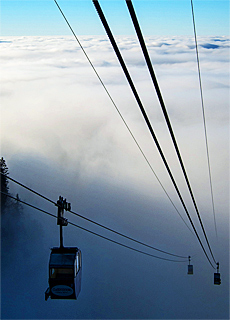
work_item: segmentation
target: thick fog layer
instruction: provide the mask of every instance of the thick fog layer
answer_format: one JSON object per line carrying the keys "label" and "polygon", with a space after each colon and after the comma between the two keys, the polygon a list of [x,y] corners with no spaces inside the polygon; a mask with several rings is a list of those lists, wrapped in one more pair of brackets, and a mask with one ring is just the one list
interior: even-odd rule
{"label": "thick fog layer", "polygon": [[[59,230],[55,219],[43,213],[24,206],[24,213],[19,217],[2,217],[3,238],[2,242],[2,318],[31,319],[121,318],[152,319],[227,319],[229,315],[229,260],[228,189],[229,167],[229,39],[225,37],[210,37],[198,38],[205,109],[216,216],[217,233],[216,237],[210,190],[194,40],[187,37],[147,37],[146,42],[204,225],[216,259],[220,262],[222,286],[214,286],[213,281],[214,270],[207,260],[196,238],[185,224],[173,206],[133,140],[118,113],[73,37],[9,37],[0,39],[1,53],[1,152],[9,168],[10,176],[55,201],[62,195],[70,202],[74,211],[118,231],[163,250],[184,256],[191,255],[194,268],[194,276],[187,276],[187,263],[168,262],[145,256],[104,240],[70,225],[64,228],[64,245],[81,247],[83,258],[82,290],[77,301],[44,301],[44,293],[48,285],[48,264],[50,248],[59,245]],[[191,227],[184,211],[112,49],[106,37],[84,37],[79,38],[97,71],[165,189],[186,223]],[[138,43],[135,37],[117,37],[117,41],[158,138],[201,239],[205,243],[165,122]],[[169,257],[138,245],[114,235],[67,212],[66,217],[72,222],[122,243],[161,257]],[[18,192],[21,199],[56,215],[57,208],[46,201],[10,182],[10,191],[14,196]]]}

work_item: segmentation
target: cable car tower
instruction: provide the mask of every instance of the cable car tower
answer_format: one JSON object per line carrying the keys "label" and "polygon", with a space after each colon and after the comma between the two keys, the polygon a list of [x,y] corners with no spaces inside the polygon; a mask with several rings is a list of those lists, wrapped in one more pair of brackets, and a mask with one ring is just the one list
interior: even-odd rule
{"label": "cable car tower", "polygon": [[66,198],[65,200],[60,196],[57,202],[58,210],[57,223],[60,227],[60,247],[55,247],[51,249],[49,264],[49,286],[45,293],[45,301],[50,297],[53,299],[74,299],[76,300],[80,292],[81,288],[82,260],[80,248],[74,247],[64,247],[63,242],[63,226],[68,226],[68,220],[64,216],[64,210],[69,211],[71,210],[71,204],[66,202]]}

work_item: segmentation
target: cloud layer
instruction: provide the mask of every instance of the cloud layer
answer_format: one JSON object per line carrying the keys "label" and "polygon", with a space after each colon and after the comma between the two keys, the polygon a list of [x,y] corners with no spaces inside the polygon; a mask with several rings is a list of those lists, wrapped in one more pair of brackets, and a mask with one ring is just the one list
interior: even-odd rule
{"label": "cloud layer", "polygon": [[[201,266],[201,274],[207,279],[203,265],[204,258],[196,241],[178,216],[135,144],[119,115],[81,50],[72,37],[12,37],[0,39],[1,53],[1,153],[6,159],[13,177],[54,199],[61,194],[67,197],[75,210],[116,229],[167,250],[199,252],[198,261]],[[215,250],[225,261],[223,271],[227,278],[228,263],[225,250],[217,250],[211,206],[202,115],[194,40],[183,37],[147,37],[146,42],[172,124],[205,226]],[[121,250],[111,249],[110,245],[90,238],[80,232],[78,240],[85,253],[85,282],[82,297],[82,305],[78,310],[77,318],[109,317],[172,318],[174,310],[177,317],[186,317],[185,313],[174,308],[173,291],[176,285],[169,277],[170,268],[159,264],[161,282],[165,283],[155,305],[150,298],[157,294],[153,284],[147,284],[151,271],[141,271],[145,285],[141,290],[141,279],[134,285],[133,277],[137,278],[141,265],[139,260],[133,270]],[[229,39],[225,37],[204,37],[198,39],[208,138],[218,226],[225,236],[220,240],[226,250],[228,213],[229,77]],[[109,42],[106,37],[79,37],[81,43],[112,97],[161,181],[185,219],[183,211],[168,176]],[[160,107],[137,41],[134,37],[118,37],[117,42],[166,156],[194,219],[196,219]],[[44,246],[53,247],[55,230],[47,218],[47,227],[44,231]],[[214,311],[204,311],[200,305],[198,314],[189,309],[191,317],[208,318]],[[97,272],[96,279],[91,268],[97,247],[99,258],[94,267],[102,270],[103,280]],[[21,196],[29,202],[38,200],[20,189]],[[225,317],[227,303],[224,299],[222,311],[215,313],[216,317]],[[214,291],[208,286],[210,293],[204,303],[208,310]],[[51,313],[45,308],[46,314],[36,311],[40,318],[51,318]],[[163,311],[158,306],[170,295],[170,300]],[[69,318],[77,315],[58,313],[54,317]],[[220,294],[227,294],[227,279]],[[123,263],[119,268],[117,254],[121,255]],[[186,285],[178,280],[184,294]],[[177,267],[172,267],[172,274],[179,277],[176,271]],[[53,230],[51,238],[45,233],[49,230]],[[111,285],[112,277],[120,280]],[[67,241],[73,242],[73,237],[67,235]],[[119,304],[120,312],[114,304],[113,299]],[[18,187],[11,185],[13,191],[18,192]],[[175,297],[181,298],[178,290]],[[90,302],[93,307],[86,310]],[[194,294],[198,287],[191,289]],[[27,314],[31,319],[32,310]],[[128,297],[132,291],[130,303]],[[130,261],[135,264],[133,257]]]}
{"label": "cloud layer", "polygon": [[[1,50],[2,74],[1,78],[2,110],[2,152],[11,154],[20,151],[30,153],[38,153],[59,162],[65,161],[77,164],[82,170],[91,174],[106,173],[114,178],[114,174],[142,177],[145,182],[149,172],[146,166],[122,121],[81,50],[71,37],[21,37],[1,40]],[[181,37],[169,38],[158,38],[148,37],[146,41],[160,86],[184,160],[190,170],[198,170],[198,176],[202,173],[205,166],[205,147],[196,59],[193,40]],[[221,150],[217,152],[222,158],[211,161],[216,171],[223,161],[227,161],[225,150],[227,145],[228,105],[228,58],[229,42],[226,37],[199,38],[200,58],[208,134],[210,138],[210,151],[213,159],[216,155],[216,148],[221,143]],[[115,102],[156,171],[161,172],[163,168],[155,147],[152,142],[141,115],[112,49],[105,37],[81,37],[80,41]],[[161,144],[172,164],[177,171],[177,162],[157,99],[136,38],[117,38],[118,43],[144,105]],[[193,157],[197,158],[195,167]]]}

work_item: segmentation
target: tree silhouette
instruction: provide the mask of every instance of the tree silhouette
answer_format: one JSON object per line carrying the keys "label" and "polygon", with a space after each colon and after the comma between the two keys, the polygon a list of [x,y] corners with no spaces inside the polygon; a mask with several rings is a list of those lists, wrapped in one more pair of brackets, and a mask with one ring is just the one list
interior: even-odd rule
{"label": "tree silhouette", "polygon": [[1,175],[0,173],[1,179],[1,192],[0,196],[1,200],[1,214],[4,214],[6,211],[12,215],[18,215],[22,214],[23,208],[22,204],[21,204],[19,195],[17,193],[16,196],[16,200],[12,200],[8,195],[10,195],[9,188],[8,183],[9,185],[8,173],[9,175],[9,170],[7,166],[6,162],[3,157],[0,160],[0,165]]}
{"label": "tree silhouette", "polygon": [[9,194],[9,188],[8,184],[9,182],[7,176],[9,173],[9,171],[6,162],[3,157],[0,160],[1,184],[1,192],[4,192],[2,193],[1,194],[1,211],[2,213],[5,209],[8,202],[8,199],[7,194]]}

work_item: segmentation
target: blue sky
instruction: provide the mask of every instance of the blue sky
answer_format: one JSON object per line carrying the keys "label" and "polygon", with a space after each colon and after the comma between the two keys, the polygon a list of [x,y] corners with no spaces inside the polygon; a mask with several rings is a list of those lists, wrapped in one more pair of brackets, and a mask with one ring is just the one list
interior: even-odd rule
{"label": "blue sky", "polygon": [[[1,0],[1,36],[67,35],[71,34],[53,0]],[[145,35],[191,35],[193,31],[190,0],[134,0],[133,4],[135,8],[143,31]],[[229,35],[229,0],[194,0],[194,6],[198,35]],[[102,27],[91,0],[71,0],[61,1],[58,2],[69,20],[73,28],[78,35],[103,35],[104,31]],[[134,33],[126,5],[124,0],[102,0],[100,3],[112,28],[114,33],[118,35],[132,35]]]}

